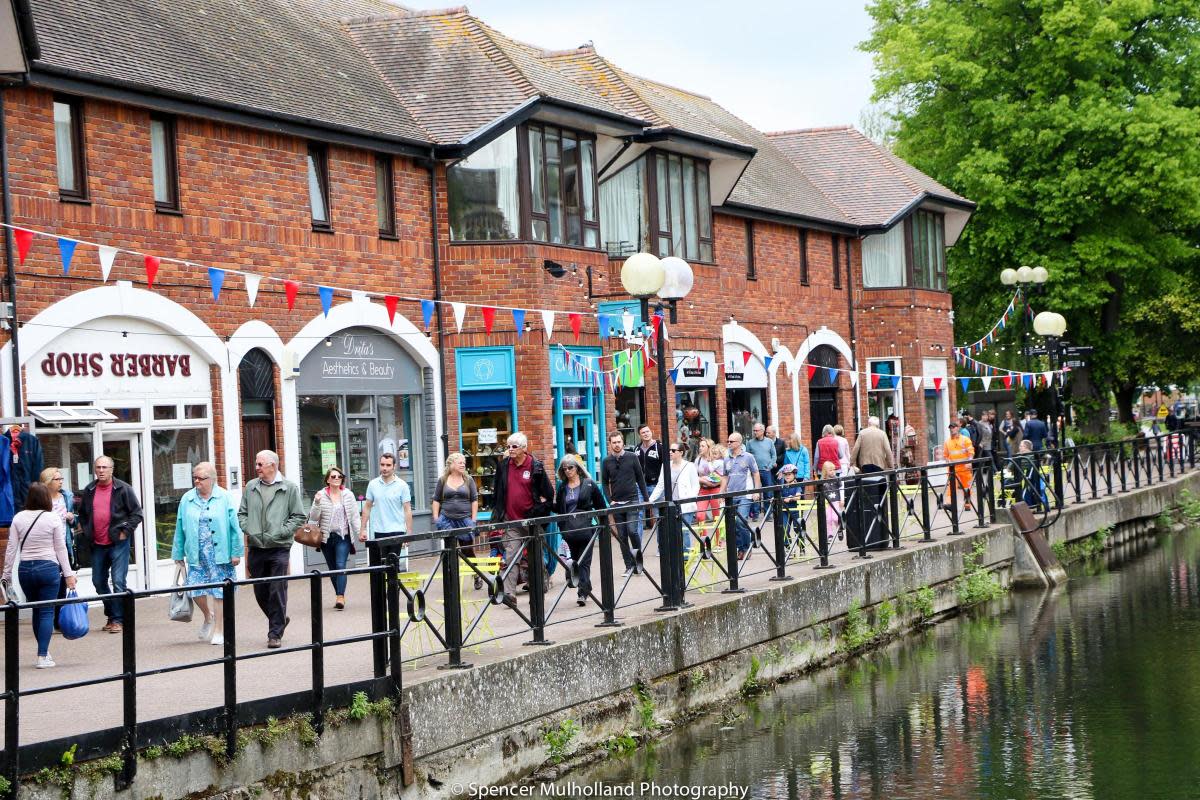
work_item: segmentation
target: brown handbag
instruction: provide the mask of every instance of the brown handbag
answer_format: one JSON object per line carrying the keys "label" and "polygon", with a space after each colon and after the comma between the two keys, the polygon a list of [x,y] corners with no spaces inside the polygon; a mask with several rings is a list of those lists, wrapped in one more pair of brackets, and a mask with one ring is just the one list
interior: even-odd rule
{"label": "brown handbag", "polygon": [[309,522],[298,529],[294,535],[294,540],[299,543],[305,546],[310,546],[316,549],[320,549],[322,542],[322,535],[319,527],[316,523]]}

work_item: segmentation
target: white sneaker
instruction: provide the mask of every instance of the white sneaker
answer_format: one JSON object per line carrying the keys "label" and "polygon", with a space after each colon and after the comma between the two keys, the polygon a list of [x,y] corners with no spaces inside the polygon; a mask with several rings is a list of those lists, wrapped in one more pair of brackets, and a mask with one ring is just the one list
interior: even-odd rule
{"label": "white sneaker", "polygon": [[197,638],[200,640],[207,640],[211,638],[215,620],[210,620],[206,618],[206,619],[200,630]]}
{"label": "white sneaker", "polygon": [[49,654],[45,656],[39,656],[35,668],[40,669],[52,668],[56,666],[56,664],[51,658]]}
{"label": "white sneaker", "polygon": [[212,645],[223,645],[224,641],[223,634],[217,634],[212,637],[211,642]]}
{"label": "white sneaker", "polygon": [[622,577],[626,578],[630,577],[635,571],[633,567],[630,567],[625,570]]}

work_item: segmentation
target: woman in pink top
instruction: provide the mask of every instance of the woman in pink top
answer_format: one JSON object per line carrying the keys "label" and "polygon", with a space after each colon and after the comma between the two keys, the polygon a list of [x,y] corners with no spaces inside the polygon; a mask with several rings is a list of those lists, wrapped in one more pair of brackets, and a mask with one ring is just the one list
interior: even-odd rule
{"label": "woman in pink top", "polygon": [[[21,553],[17,576],[28,602],[56,599],[62,578],[69,589],[75,588],[76,579],[68,558],[63,535],[62,520],[53,511],[53,503],[49,489],[43,483],[30,484],[24,510],[15,515],[10,528],[3,579],[7,583],[11,583],[13,562],[19,545]],[[56,666],[48,651],[53,625],[53,608],[46,607],[33,609],[32,622],[38,648],[37,668],[42,669]]]}

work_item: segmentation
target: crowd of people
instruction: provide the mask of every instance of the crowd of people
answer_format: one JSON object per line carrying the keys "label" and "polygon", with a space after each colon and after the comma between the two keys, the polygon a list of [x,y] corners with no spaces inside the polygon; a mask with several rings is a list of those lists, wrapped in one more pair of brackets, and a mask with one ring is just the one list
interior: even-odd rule
{"label": "crowd of people", "polygon": [[[739,560],[749,556],[754,521],[767,518],[773,493],[782,495],[788,541],[803,540],[805,482],[820,480],[831,530],[841,531],[844,495],[837,478],[852,473],[864,475],[864,498],[883,491],[883,483],[869,476],[898,467],[896,444],[873,415],[850,447],[841,425],[826,425],[811,454],[795,430],[784,440],[774,426],[754,425],[750,440],[733,431],[724,444],[702,438],[689,460],[689,443],[663,445],[644,424],[635,447],[628,447],[620,432],[612,435],[598,476],[590,475],[578,455],[568,452],[552,472],[532,453],[526,433],[510,434],[495,480],[493,513],[487,533],[479,533],[479,492],[461,453],[451,453],[429,499],[434,528],[449,534],[465,556],[492,554],[504,563],[502,603],[516,608],[519,589],[529,589],[531,567],[524,556],[529,532],[521,523],[554,515],[561,518],[546,548],[552,555],[559,546],[573,568],[579,606],[591,595],[591,567],[596,531],[609,529],[618,541],[626,578],[643,572],[644,536],[655,521],[640,505],[665,498],[669,459],[670,493],[687,528],[716,531],[723,516],[722,493],[734,493],[736,548]],[[378,476],[370,480],[361,506],[347,486],[347,473],[336,466],[326,471],[323,485],[307,503],[298,486],[281,475],[278,454],[264,450],[255,456],[256,477],[247,483],[239,502],[217,483],[217,469],[208,461],[192,468],[193,487],[180,499],[171,555],[181,573],[180,581],[202,614],[198,639],[221,645],[223,593],[243,561],[246,577],[287,576],[298,531],[307,525],[329,569],[336,611],[347,606],[346,566],[358,543],[398,536],[413,530],[412,489],[397,473],[393,454],[380,455]],[[29,601],[63,598],[75,585],[74,531],[91,545],[91,581],[100,596],[125,592],[132,537],[143,516],[134,488],[113,476],[113,460],[103,455],[93,463],[95,479],[75,495],[64,488],[61,470],[49,467],[29,489],[24,509],[13,519],[3,577],[8,586],[16,577]],[[1051,436],[1033,411],[1020,421],[1009,411],[1001,422],[989,411],[977,419],[968,414],[951,422],[943,457],[952,464],[944,503],[951,503],[951,482],[970,510],[971,462],[977,455],[999,460],[1001,452],[1013,457],[1043,449]],[[255,582],[252,593],[267,622],[267,648],[280,648],[289,621],[287,581]],[[33,610],[38,668],[55,666],[48,647],[58,616],[48,608]],[[105,632],[120,633],[124,624],[121,602],[104,597]],[[549,586],[555,560],[551,554],[541,566],[544,586]],[[481,589],[483,579],[475,573],[474,588]]]}

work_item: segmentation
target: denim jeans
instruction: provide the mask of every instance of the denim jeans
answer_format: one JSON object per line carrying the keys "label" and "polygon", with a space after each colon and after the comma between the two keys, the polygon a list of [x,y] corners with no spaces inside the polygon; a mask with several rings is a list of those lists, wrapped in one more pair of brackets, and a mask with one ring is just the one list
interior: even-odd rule
{"label": "denim jeans", "polygon": [[751,532],[746,521],[755,505],[748,496],[745,495],[732,499],[735,507],[735,520],[736,546],[738,551],[745,551],[750,549],[752,538]]}
{"label": "denim jeans", "polygon": [[[322,544],[321,549],[329,570],[342,570],[346,568],[351,545],[349,537],[335,533],[330,533],[326,541]],[[347,575],[331,575],[330,579],[337,596],[345,596],[347,581]]]}
{"label": "denim jeans", "polygon": [[762,489],[760,502],[756,505],[756,513],[764,517],[769,513],[771,506],[771,494],[766,487],[775,485],[775,478],[772,469],[760,469],[759,473]]}
{"label": "denim jeans", "polygon": [[620,504],[614,503],[612,507],[612,517],[615,525],[625,568],[629,570],[636,566],[634,551],[640,551],[642,547],[643,514],[641,510],[622,510]]}
{"label": "denim jeans", "polygon": [[[28,602],[47,600],[56,598],[62,573],[57,562],[47,560],[21,561],[18,566],[18,579]],[[32,611],[32,624],[38,647],[38,656],[47,656],[50,641],[53,631],[53,608],[37,608]]]}
{"label": "denim jeans", "polygon": [[[92,581],[98,594],[121,593],[125,592],[127,587],[126,580],[130,556],[130,538],[107,545],[94,545],[92,555]],[[120,600],[105,598],[103,604],[106,618],[117,623],[123,622],[122,604]]]}

